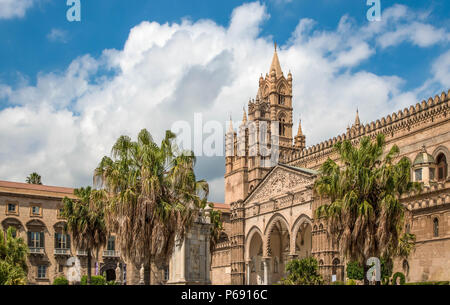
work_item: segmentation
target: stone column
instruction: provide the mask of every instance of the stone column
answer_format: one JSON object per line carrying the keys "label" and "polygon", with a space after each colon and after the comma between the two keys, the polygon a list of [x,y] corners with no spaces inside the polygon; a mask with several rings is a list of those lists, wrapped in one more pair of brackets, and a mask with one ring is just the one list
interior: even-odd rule
{"label": "stone column", "polygon": [[246,271],[247,269],[246,276],[246,281],[247,285],[250,285],[251,269],[251,260],[248,260],[246,263]]}
{"label": "stone column", "polygon": [[269,257],[265,257],[264,259],[263,257],[264,273],[264,285],[269,285],[270,283],[270,264],[271,258]]}
{"label": "stone column", "polygon": [[144,273],[145,271],[144,264],[142,264],[140,269],[140,273],[138,274],[140,274],[139,285],[144,285]]}

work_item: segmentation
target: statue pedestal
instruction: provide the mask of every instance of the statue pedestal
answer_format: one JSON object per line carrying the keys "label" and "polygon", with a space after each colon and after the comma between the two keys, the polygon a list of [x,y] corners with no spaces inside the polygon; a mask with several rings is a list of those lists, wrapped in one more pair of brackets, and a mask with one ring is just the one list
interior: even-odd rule
{"label": "statue pedestal", "polygon": [[209,217],[198,217],[185,235],[183,240],[176,241],[173,254],[169,264],[169,279],[166,284],[177,285],[207,285],[211,284],[210,277],[210,262],[211,258],[210,251],[210,225]]}

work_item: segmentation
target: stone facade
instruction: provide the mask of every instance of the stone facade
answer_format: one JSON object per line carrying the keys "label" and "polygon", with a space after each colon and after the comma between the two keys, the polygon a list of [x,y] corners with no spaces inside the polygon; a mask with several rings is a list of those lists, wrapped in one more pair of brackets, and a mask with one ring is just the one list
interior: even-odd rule
{"label": "stone facade", "polygon": [[170,275],[167,284],[184,285],[206,285],[211,284],[210,275],[210,257],[210,220],[208,215],[199,217],[189,229],[184,239],[176,241],[175,249],[170,261],[169,268]]}
{"label": "stone facade", "polygon": [[[318,259],[321,272],[327,280],[344,280],[345,262],[327,235],[326,224],[312,216],[316,208],[323,203],[315,195],[312,189],[316,173],[322,163],[329,158],[339,162],[333,148],[334,143],[348,139],[356,146],[363,135],[375,138],[380,132],[385,135],[388,150],[395,144],[400,148],[400,157],[408,157],[413,165],[411,174],[412,180],[424,183],[424,191],[420,194],[406,194],[400,199],[410,213],[404,229],[416,235],[416,249],[408,260],[395,262],[394,269],[405,272],[408,281],[450,280],[450,175],[447,161],[450,157],[450,147],[449,92],[414,105],[367,124],[361,123],[357,112],[354,124],[344,133],[318,144],[308,147],[300,123],[295,138],[292,134],[292,75],[284,76],[275,50],[269,73],[260,78],[256,98],[248,102],[248,122],[246,111],[237,133],[231,124],[226,137],[225,203],[231,207],[230,230],[226,232],[230,237],[231,271],[231,284],[269,284],[278,281],[284,274],[283,270],[286,260],[295,257],[304,257],[312,254]],[[278,165],[269,164],[267,156],[258,151],[258,140],[254,140],[254,134],[258,134],[262,122],[270,123],[267,139],[279,138]],[[216,250],[223,254],[223,249]]]}
{"label": "stone facade", "polygon": [[[74,199],[73,189],[67,188],[0,181],[0,222],[4,231],[10,226],[16,227],[17,235],[23,238],[30,248],[28,263],[28,283],[33,284],[51,284],[54,278],[60,276],[77,279],[77,273],[87,274],[87,259],[86,252],[81,249],[77,249],[71,241],[71,237],[64,234],[64,219],[59,216],[62,205],[62,199],[66,196]],[[92,257],[92,274],[105,274],[109,280],[116,280],[116,269],[118,265],[121,270],[124,266],[124,262],[120,258],[120,253],[116,250],[114,242],[110,241],[109,246],[99,251],[98,259]]]}
{"label": "stone facade", "polygon": [[[17,235],[23,238],[28,245],[30,252],[28,259],[28,284],[52,284],[55,277],[63,276],[73,283],[79,282],[82,276],[87,274],[87,252],[76,248],[70,236],[63,231],[65,221],[60,215],[60,210],[63,206],[62,199],[66,196],[73,199],[77,198],[73,194],[74,189],[69,188],[0,181],[0,222],[4,232],[11,226],[16,228]],[[115,235],[111,234],[105,247],[99,250],[97,257],[92,256],[92,275],[106,275],[106,280],[113,280],[130,285],[140,284],[143,278],[150,277],[151,284],[164,284],[168,282],[175,284],[210,284],[210,250],[209,239],[210,229],[209,218],[199,217],[186,235],[182,248],[185,252],[177,248],[168,266],[164,268],[157,268],[153,265],[151,269],[144,270],[122,258],[115,242]],[[183,278],[180,273],[182,266],[186,267]]]}

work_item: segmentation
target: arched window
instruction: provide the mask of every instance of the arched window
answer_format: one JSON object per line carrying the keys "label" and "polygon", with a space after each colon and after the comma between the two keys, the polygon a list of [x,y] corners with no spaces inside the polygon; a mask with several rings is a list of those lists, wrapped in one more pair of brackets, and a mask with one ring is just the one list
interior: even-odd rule
{"label": "arched window", "polygon": [[285,115],[283,114],[282,113],[279,117],[279,132],[280,136],[284,136],[285,134]]}
{"label": "arched window", "polygon": [[405,231],[407,234],[410,234],[410,224],[406,224]]}
{"label": "arched window", "polygon": [[437,173],[438,175],[437,180],[440,181],[445,180],[447,177],[447,164],[445,155],[441,153],[441,154],[438,155],[437,160]]}
{"label": "arched window", "polygon": [[284,96],[280,94],[278,97],[278,104],[283,105],[284,105],[285,101],[285,96]]}
{"label": "arched window", "polygon": [[439,235],[439,222],[438,218],[434,218],[433,223],[433,229],[434,237],[438,237]]}

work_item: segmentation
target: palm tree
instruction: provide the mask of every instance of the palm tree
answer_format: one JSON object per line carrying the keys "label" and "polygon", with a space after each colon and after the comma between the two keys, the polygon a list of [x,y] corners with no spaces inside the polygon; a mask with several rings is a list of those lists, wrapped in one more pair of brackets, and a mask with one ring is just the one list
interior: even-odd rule
{"label": "palm tree", "polygon": [[97,257],[99,249],[105,245],[107,240],[107,231],[105,223],[103,202],[96,200],[95,191],[89,187],[76,189],[75,188],[74,193],[78,198],[76,201],[66,197],[62,200],[64,205],[61,215],[67,220],[65,230],[71,233],[72,237],[77,248],[86,250],[87,254],[87,268],[88,284],[91,284],[91,267],[92,253],[95,252]]}
{"label": "palm tree", "polygon": [[9,227],[6,233],[6,238],[3,231],[0,229],[0,285],[25,285],[27,282],[27,274],[28,268],[26,263],[28,252],[28,248],[22,237],[13,237],[16,230],[14,227]]}
{"label": "palm tree", "polygon": [[223,223],[221,219],[222,214],[221,211],[213,209],[214,205],[212,203],[208,206],[211,208],[210,211],[210,221],[211,225],[210,232],[210,251],[212,252],[219,241],[221,236],[221,234],[223,231]]}
{"label": "palm tree", "polygon": [[[138,135],[137,141],[133,141],[127,136],[120,136],[112,148],[112,158],[105,156],[96,169],[94,175],[94,184],[100,186],[99,200],[107,202],[105,211],[107,223],[110,229],[116,232],[123,256],[138,266],[143,265],[147,268],[166,265],[172,253],[176,238],[183,238],[186,230],[198,214],[200,208],[206,206],[207,196],[209,191],[208,184],[203,180],[197,181],[194,172],[196,158],[191,151],[180,152],[174,141],[176,136],[171,131],[167,131],[159,147],[153,140],[149,132],[143,128]],[[150,283],[146,277],[145,282]]]}
{"label": "palm tree", "polygon": [[420,184],[410,181],[410,174],[411,162],[405,157],[394,163],[399,154],[399,148],[394,144],[383,158],[385,143],[384,135],[379,134],[373,143],[369,137],[363,137],[360,142],[359,147],[354,147],[349,140],[337,143],[335,147],[342,167],[329,158],[320,168],[320,174],[315,184],[315,189],[318,194],[327,198],[329,203],[321,205],[316,211],[316,217],[323,217],[327,220],[329,233],[339,248],[341,254],[350,260],[357,261],[367,269],[366,262],[369,257],[389,258],[398,255],[405,238],[399,239],[403,226],[405,207],[398,201],[401,195],[414,189],[420,190]]}
{"label": "palm tree", "polygon": [[33,172],[26,178],[26,182],[29,184],[35,184],[42,185],[41,178],[41,177],[38,173],[34,172]]}

